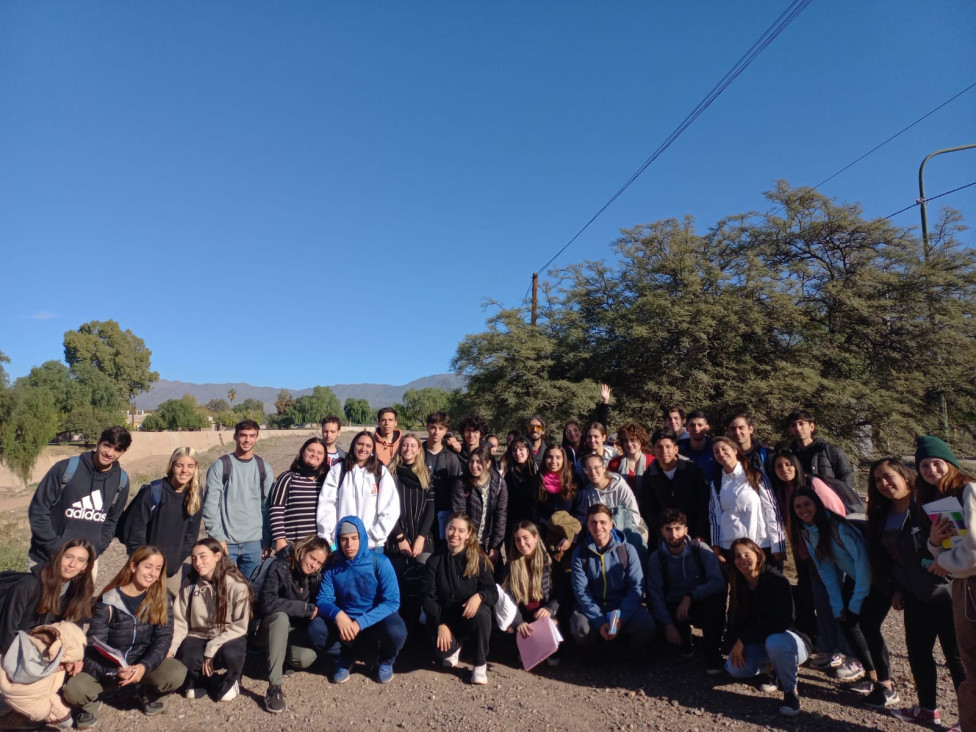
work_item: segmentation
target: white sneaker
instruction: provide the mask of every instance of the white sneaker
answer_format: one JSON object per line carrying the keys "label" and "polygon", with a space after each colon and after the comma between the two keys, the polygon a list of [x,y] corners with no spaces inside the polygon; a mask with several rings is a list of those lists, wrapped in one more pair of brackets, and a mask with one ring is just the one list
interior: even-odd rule
{"label": "white sneaker", "polygon": [[864,669],[860,662],[852,658],[847,660],[835,670],[835,675],[837,679],[845,681],[855,681],[864,677],[865,673]]}
{"label": "white sneaker", "polygon": [[189,700],[193,700],[200,699],[207,696],[207,690],[203,688],[195,687],[190,687],[185,690],[183,694],[185,698]]}
{"label": "white sneaker", "polygon": [[220,697],[218,701],[223,702],[233,701],[232,700],[238,697],[240,690],[239,686],[239,682],[235,681],[233,685]]}
{"label": "white sneaker", "polygon": [[474,666],[471,677],[471,684],[476,685],[486,685],[488,681],[487,676],[487,665],[485,664],[478,666]]}
{"label": "white sneaker", "polygon": [[449,668],[453,668],[457,666],[459,662],[460,652],[461,650],[460,645],[455,652],[449,656],[443,659],[442,663],[444,667]]}

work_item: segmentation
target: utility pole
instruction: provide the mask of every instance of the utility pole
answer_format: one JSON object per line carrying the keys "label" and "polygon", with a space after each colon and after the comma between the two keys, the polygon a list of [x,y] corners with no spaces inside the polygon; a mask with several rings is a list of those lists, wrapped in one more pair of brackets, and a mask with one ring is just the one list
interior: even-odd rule
{"label": "utility pole", "polygon": [[532,273],[532,289],[531,312],[531,325],[533,326],[537,325],[538,306],[538,273]]}
{"label": "utility pole", "polygon": [[[923,256],[927,265],[930,252],[930,241],[928,228],[927,205],[924,186],[924,171],[926,163],[932,158],[937,155],[969,149],[976,148],[976,144],[968,144],[960,146],[937,150],[925,157],[919,169],[919,197],[917,201],[920,205],[921,224],[923,240]],[[939,390],[939,404],[941,423],[944,438],[949,439],[949,429],[946,398],[944,392]],[[929,298],[930,319],[934,320],[933,309],[933,304]]]}

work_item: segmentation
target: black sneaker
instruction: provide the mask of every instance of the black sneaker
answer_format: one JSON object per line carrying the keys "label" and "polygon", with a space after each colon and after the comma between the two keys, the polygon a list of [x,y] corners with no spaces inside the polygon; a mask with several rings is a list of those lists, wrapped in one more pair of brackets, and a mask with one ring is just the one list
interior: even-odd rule
{"label": "black sneaker", "polygon": [[876,709],[883,709],[896,704],[901,701],[899,696],[894,688],[889,689],[879,682],[878,682],[871,693],[867,696],[864,702],[865,706]]}
{"label": "black sneaker", "polygon": [[800,701],[796,692],[784,692],[783,701],[778,711],[784,716],[793,717],[797,716],[800,712]]}
{"label": "black sneaker", "polygon": [[283,712],[286,707],[284,696],[281,686],[269,685],[264,701],[266,710],[271,713],[275,714]]}
{"label": "black sneaker", "polygon": [[709,675],[717,675],[723,673],[725,668],[725,662],[720,653],[711,653],[706,655],[706,673]]}
{"label": "black sneaker", "polygon": [[156,698],[155,694],[151,693],[144,687],[141,686],[137,694],[137,699],[144,714],[148,716],[152,716],[160,713],[165,710],[165,702],[160,698]]}

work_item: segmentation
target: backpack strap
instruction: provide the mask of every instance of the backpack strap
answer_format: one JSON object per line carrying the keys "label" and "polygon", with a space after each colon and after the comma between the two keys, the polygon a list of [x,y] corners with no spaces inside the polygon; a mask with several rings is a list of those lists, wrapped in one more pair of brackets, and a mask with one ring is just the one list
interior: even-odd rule
{"label": "backpack strap", "polygon": [[80,460],[80,454],[69,457],[67,466],[62,476],[58,493],[55,501],[53,505],[59,504],[63,496],[64,491],[67,485],[72,479],[77,470]]}
{"label": "backpack strap", "polygon": [[[267,497],[264,492],[264,487],[267,475],[267,470],[266,463],[263,458],[256,455],[254,457],[258,469],[261,493],[263,501]],[[232,461],[229,454],[223,454],[220,458],[223,470],[223,476],[222,480],[223,486],[226,490],[232,471]]]}
{"label": "backpack strap", "polygon": [[619,543],[615,548],[620,563],[625,571],[627,570],[629,563],[629,556],[626,550],[626,547],[624,543]]}
{"label": "backpack strap", "polygon": [[223,476],[222,477],[222,482],[225,490],[227,486],[232,472],[232,462],[228,454],[220,455],[220,461],[222,465]]}
{"label": "backpack strap", "polygon": [[161,501],[162,489],[162,479],[152,480],[150,484],[150,488],[152,501],[151,505],[150,516],[154,514]]}

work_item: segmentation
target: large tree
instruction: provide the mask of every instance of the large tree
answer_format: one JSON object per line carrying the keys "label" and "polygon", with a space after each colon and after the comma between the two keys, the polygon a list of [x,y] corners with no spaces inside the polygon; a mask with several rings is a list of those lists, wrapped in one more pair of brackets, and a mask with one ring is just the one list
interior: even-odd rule
{"label": "large tree", "polygon": [[367,400],[360,398],[348,397],[344,403],[343,411],[349,423],[355,425],[367,425],[371,424],[373,416],[371,408]]}
{"label": "large tree", "polygon": [[195,397],[186,393],[181,399],[172,399],[161,403],[154,413],[147,416],[142,425],[143,429],[149,431],[173,431],[200,430],[207,426],[207,420],[200,412]]}
{"label": "large tree", "polygon": [[875,449],[906,449],[915,432],[938,430],[944,414],[953,429],[976,434],[976,256],[956,239],[962,225],[952,211],[944,214],[928,248],[910,232],[882,219],[866,220],[856,204],[839,204],[809,188],[792,188],[781,182],[768,194],[770,213],[731,215],[702,235],[690,219],[666,219],[623,231],[609,260],[588,261],[555,271],[553,282],[544,288],[538,325],[526,325],[524,311],[502,309],[489,319],[486,331],[463,339],[452,366],[468,378],[467,406],[513,424],[518,416],[538,412],[556,421],[589,413],[595,382],[609,382],[616,398],[615,422],[631,417],[657,425],[662,407],[672,404],[705,409],[717,431],[732,413],[746,409],[755,415],[759,436],[777,443],[785,437],[784,415],[801,406],[815,412],[821,433],[862,454],[874,440]]}
{"label": "large tree", "polygon": [[109,377],[115,385],[119,395],[129,404],[134,396],[149,389],[153,383],[159,379],[159,374],[150,370],[151,351],[146,347],[143,340],[127,329],[123,331],[115,320],[87,322],[74,331],[67,331],[64,335],[65,361],[71,366],[80,363],[87,362]]}
{"label": "large tree", "polygon": [[58,414],[54,397],[48,389],[31,386],[26,379],[20,378],[9,392],[9,409],[0,429],[1,460],[27,485],[34,465],[41,451],[56,435],[58,427]]}

